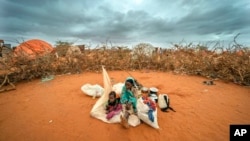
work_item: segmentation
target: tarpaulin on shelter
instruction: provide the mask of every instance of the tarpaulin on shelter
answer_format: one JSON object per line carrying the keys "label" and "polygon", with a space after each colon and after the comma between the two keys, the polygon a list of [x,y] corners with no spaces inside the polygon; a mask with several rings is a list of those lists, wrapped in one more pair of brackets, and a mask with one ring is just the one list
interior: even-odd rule
{"label": "tarpaulin on shelter", "polygon": [[44,41],[37,39],[31,39],[33,40],[29,40],[22,43],[18,46],[16,47],[14,51],[14,55],[18,57],[23,56],[30,58],[35,58],[35,57],[44,55],[52,52],[54,49],[50,44]]}

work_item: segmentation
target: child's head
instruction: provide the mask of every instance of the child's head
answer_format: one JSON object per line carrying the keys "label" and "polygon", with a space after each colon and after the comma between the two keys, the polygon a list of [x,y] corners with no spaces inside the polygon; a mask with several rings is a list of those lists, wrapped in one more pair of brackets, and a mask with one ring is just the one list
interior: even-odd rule
{"label": "child's head", "polygon": [[109,100],[110,102],[114,102],[116,98],[116,95],[115,91],[111,91],[109,94]]}
{"label": "child's head", "polygon": [[141,89],[141,92],[142,96],[146,96],[147,97],[149,93],[148,88],[144,87]]}

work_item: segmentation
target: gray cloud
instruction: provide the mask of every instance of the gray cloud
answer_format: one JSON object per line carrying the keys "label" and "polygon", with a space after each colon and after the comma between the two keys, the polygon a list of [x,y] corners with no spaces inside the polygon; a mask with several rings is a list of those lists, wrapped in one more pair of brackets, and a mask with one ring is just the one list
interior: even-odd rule
{"label": "gray cloud", "polygon": [[52,1],[48,0],[41,1],[25,0],[4,0],[0,2],[1,8],[0,21],[1,19],[0,27],[1,31],[0,38],[12,40],[21,37],[29,39],[32,38],[43,38],[49,42],[53,43],[58,40],[82,40],[82,42],[88,42],[99,43],[108,39],[117,43],[125,43],[129,44],[139,42],[150,42],[154,44],[166,44],[169,42],[176,42],[185,39],[191,42],[196,41],[219,40],[232,40],[237,33],[243,33],[241,41],[249,45],[250,43],[247,39],[250,35],[250,7],[250,3],[246,0],[232,1],[224,0],[213,0],[209,1],[197,0],[192,0],[188,1],[184,0],[176,2],[169,0],[163,1],[159,0],[143,1],[139,4],[132,1],[128,1],[124,2],[108,0],[101,1],[95,0],[84,0],[86,1],[77,0],[73,1],[59,0]]}
{"label": "gray cloud", "polygon": [[250,20],[248,17],[250,16],[249,14],[250,10],[245,7],[243,6],[245,5],[240,5],[236,7],[233,3],[228,3],[229,2],[221,4],[219,3],[214,3],[214,5],[213,9],[210,9],[202,11],[203,7],[198,8],[193,10],[187,16],[183,18],[179,21],[180,26],[186,27],[185,26],[191,27],[191,31],[192,30],[196,33],[203,35],[204,34],[216,33],[227,32],[236,32],[241,29],[244,28],[249,28]]}

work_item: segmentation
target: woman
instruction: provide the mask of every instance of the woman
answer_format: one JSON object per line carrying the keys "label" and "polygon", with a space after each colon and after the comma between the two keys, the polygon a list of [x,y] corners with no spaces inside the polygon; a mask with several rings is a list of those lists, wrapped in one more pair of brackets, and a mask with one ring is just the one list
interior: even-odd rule
{"label": "woman", "polygon": [[121,98],[120,100],[123,105],[124,105],[123,107],[124,111],[126,111],[125,109],[125,105],[128,104],[132,104],[133,111],[136,115],[137,114],[137,110],[136,107],[137,103],[137,99],[135,95],[136,95],[136,85],[135,81],[132,77],[128,77],[125,82],[125,84],[122,89]]}

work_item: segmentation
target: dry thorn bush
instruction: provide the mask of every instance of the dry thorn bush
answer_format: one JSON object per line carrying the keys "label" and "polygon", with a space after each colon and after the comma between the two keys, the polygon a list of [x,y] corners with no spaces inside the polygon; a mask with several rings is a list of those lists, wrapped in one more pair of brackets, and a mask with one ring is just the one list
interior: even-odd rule
{"label": "dry thorn bush", "polygon": [[[211,50],[208,50],[205,46],[188,44],[189,45],[176,44],[171,48],[163,49],[161,53],[158,53],[152,50],[153,46],[145,43],[141,43],[130,49],[126,47],[114,46],[109,47],[105,45],[94,49],[86,49],[80,54],[73,54],[66,55],[64,50],[70,46],[56,47],[58,57],[54,54],[49,54],[32,59],[30,59],[24,56],[23,57],[15,58],[11,55],[5,59],[0,59],[1,68],[3,70],[8,70],[10,72],[10,80],[13,82],[18,82],[24,80],[30,80],[44,77],[49,75],[53,75],[69,73],[81,73],[86,71],[97,72],[101,72],[101,65],[104,65],[107,70],[135,70],[148,69],[167,72],[172,71],[177,74],[181,74],[198,75],[214,79],[218,78],[219,79],[232,82],[243,85],[250,85],[250,50],[247,48],[235,43],[221,52],[221,47],[215,47]],[[0,83],[4,78],[0,75]]]}

